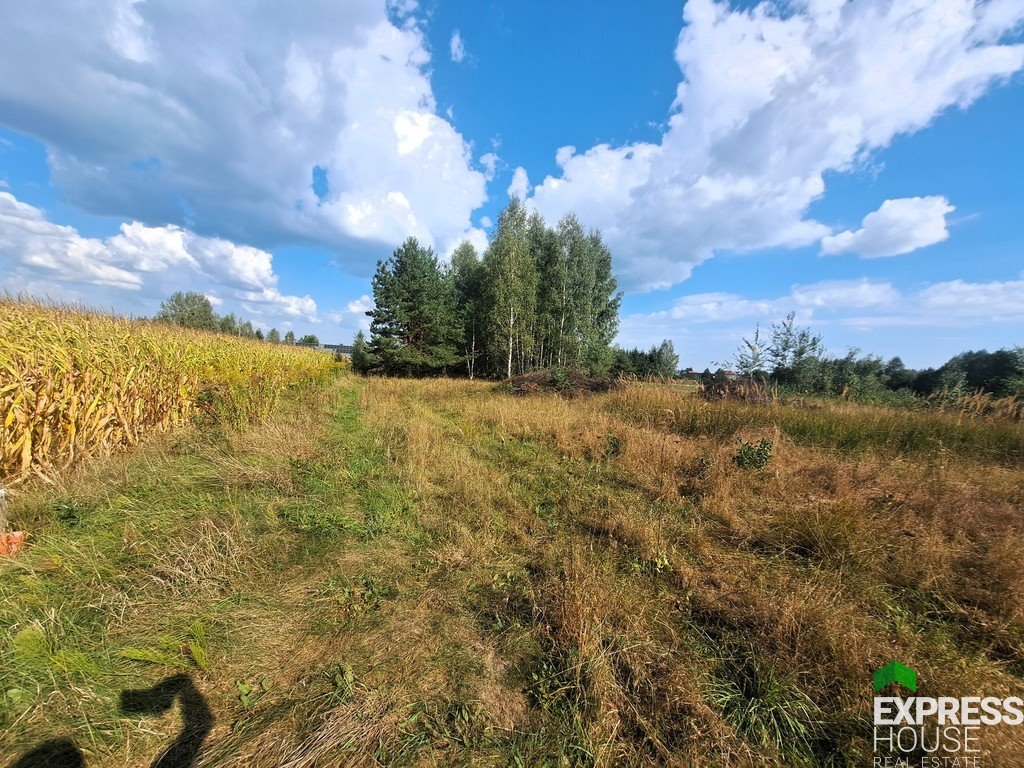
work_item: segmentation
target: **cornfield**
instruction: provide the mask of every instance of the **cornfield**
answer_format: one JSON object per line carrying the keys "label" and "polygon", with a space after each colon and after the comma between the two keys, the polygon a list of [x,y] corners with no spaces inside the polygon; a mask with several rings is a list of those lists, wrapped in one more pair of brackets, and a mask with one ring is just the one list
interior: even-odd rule
{"label": "cornfield", "polygon": [[331,357],[316,351],[284,345],[276,345],[62,307],[47,306],[0,296],[0,482],[10,486],[35,476],[47,481],[82,457],[103,454],[136,444],[145,433],[171,429],[205,412],[238,425],[266,416],[274,409],[282,392],[292,385],[326,376],[334,364]]}

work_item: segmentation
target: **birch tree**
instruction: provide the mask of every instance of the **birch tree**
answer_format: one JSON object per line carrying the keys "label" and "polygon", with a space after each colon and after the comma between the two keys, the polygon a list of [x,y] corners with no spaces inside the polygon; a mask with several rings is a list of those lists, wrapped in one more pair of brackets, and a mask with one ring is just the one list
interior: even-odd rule
{"label": "birch tree", "polygon": [[468,376],[472,380],[476,373],[478,359],[483,355],[486,324],[484,288],[485,284],[485,273],[484,268],[473,245],[467,241],[460,244],[453,253],[451,261],[452,276],[456,303],[463,331],[464,357]]}
{"label": "birch tree", "polygon": [[526,235],[526,211],[521,201],[513,198],[500,216],[496,235],[485,255],[484,262],[487,280],[489,339],[488,347],[493,370],[502,372],[506,378],[513,376],[513,366],[519,350],[521,370],[526,328],[531,321],[536,304],[536,269],[531,256]]}

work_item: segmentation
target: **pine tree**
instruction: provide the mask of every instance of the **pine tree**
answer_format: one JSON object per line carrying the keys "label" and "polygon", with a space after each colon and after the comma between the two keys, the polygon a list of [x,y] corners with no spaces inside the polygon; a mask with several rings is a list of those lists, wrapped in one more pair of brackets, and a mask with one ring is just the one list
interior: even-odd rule
{"label": "pine tree", "polygon": [[359,330],[354,339],[351,357],[352,368],[355,373],[365,374],[371,372],[379,362],[371,353],[363,331]]}
{"label": "pine tree", "polygon": [[[395,375],[429,375],[458,369],[471,377],[486,375],[505,377],[547,366],[578,366],[604,373],[612,366],[614,354],[611,344],[617,330],[621,298],[612,269],[612,255],[598,232],[586,233],[576,216],[563,217],[556,231],[547,226],[539,213],[528,214],[525,205],[514,197],[501,215],[493,239],[481,259],[468,241],[454,249],[450,268],[444,270],[432,250],[422,247],[411,237],[386,260],[378,263],[372,283],[375,307],[366,314],[372,319],[367,352],[372,369]],[[630,364],[630,355],[641,355],[634,367],[650,369],[647,353],[636,350],[619,356],[619,369]]]}
{"label": "pine tree", "polygon": [[293,331],[290,330],[285,333],[284,342],[287,344],[295,344],[295,335]]}
{"label": "pine tree", "polygon": [[440,373],[459,363],[462,334],[456,309],[453,282],[441,269],[437,258],[431,249],[420,247],[415,238],[409,238],[388,260],[379,262],[372,282],[375,306],[368,314],[371,318],[371,349],[384,372],[395,375],[430,375]]}
{"label": "pine tree", "polygon": [[640,377],[658,376],[663,377],[673,377],[677,371],[679,358],[675,351],[671,340],[665,338],[659,346],[653,346],[647,351],[636,348],[626,350],[615,348],[611,351],[610,356],[613,360],[611,369],[614,373],[633,375]]}
{"label": "pine tree", "polygon": [[275,328],[271,328],[267,335],[266,340],[271,343],[281,343],[281,337],[279,331]]}

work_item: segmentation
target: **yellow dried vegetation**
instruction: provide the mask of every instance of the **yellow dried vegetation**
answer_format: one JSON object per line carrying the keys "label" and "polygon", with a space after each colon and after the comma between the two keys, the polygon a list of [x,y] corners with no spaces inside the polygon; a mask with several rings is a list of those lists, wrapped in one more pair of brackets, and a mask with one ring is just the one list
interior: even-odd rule
{"label": "yellow dried vegetation", "polygon": [[1024,420],[1024,398],[1013,396],[998,397],[988,392],[978,391],[968,395],[954,396],[946,392],[937,393],[926,399],[928,405],[939,411],[976,418],[988,417],[1018,422]]}
{"label": "yellow dried vegetation", "polygon": [[271,344],[64,307],[49,306],[0,295],[0,482],[10,486],[35,476],[47,481],[85,455],[105,454],[137,443],[145,433],[170,429],[204,413],[237,425],[267,416],[276,406],[280,395],[286,388],[327,376],[334,365],[331,357],[318,351],[279,344]]}

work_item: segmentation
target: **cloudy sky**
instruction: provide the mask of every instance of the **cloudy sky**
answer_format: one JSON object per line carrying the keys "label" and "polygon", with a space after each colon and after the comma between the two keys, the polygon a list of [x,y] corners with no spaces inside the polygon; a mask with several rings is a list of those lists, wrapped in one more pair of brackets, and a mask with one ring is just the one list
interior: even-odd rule
{"label": "cloudy sky", "polygon": [[236,311],[263,326],[315,333],[324,341],[348,341],[365,318],[372,266],[411,233],[444,254],[465,238],[483,248],[508,194],[520,195],[552,222],[569,210],[606,234],[625,295],[620,343],[645,345],[672,337],[685,363],[699,367],[728,357],[742,334],[794,311],[838,353],[851,346],[918,365],[936,364],[962,349],[1024,344],[1024,0],[793,0],[776,3],[646,0],[641,5],[610,0],[505,3],[476,0],[255,0],[216,4],[194,0],[0,1],[0,289],[149,315],[174,290],[202,290],[222,312]]}

